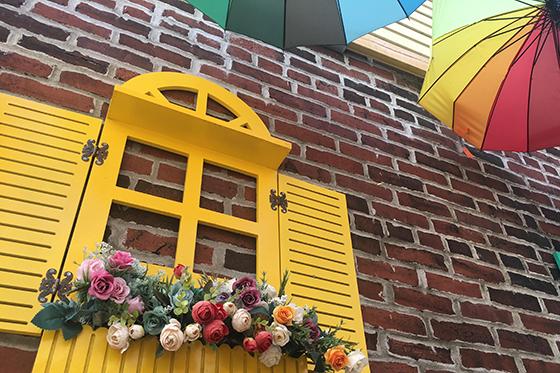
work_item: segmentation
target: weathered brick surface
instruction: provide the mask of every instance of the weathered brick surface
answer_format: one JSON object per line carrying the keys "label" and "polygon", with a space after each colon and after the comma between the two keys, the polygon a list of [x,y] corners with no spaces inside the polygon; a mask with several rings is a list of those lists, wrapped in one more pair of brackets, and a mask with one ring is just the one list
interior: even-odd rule
{"label": "weathered brick surface", "polygon": [[[263,119],[273,134],[293,142],[293,149],[280,171],[346,192],[369,352],[374,372],[433,373],[470,371],[531,372],[557,372],[560,368],[558,278],[552,254],[560,245],[560,152],[557,148],[528,154],[475,152],[474,160],[463,156],[460,139],[416,104],[421,80],[351,52],[341,55],[323,48],[302,48],[288,53],[222,29],[204,18],[183,0],[106,0],[12,0],[0,2],[0,90],[102,117],[114,85],[147,71],[180,71],[203,76],[225,86],[247,102]],[[165,265],[172,265],[177,243],[178,220],[114,206],[105,237]],[[189,161],[149,147],[128,147],[118,185],[175,200],[182,200],[184,173]],[[234,276],[255,270],[255,243],[251,239],[201,227],[195,257],[196,269]],[[205,172],[201,207],[255,220],[255,181],[224,170],[210,169]],[[5,363],[11,355],[25,361],[17,367],[26,370],[33,359],[27,347],[9,341],[0,352]],[[228,114],[215,107],[217,117]]]}

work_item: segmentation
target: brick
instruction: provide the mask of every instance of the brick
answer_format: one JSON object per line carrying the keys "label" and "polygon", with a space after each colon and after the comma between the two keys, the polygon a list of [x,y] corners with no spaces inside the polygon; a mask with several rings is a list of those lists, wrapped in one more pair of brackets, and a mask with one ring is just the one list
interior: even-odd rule
{"label": "brick", "polygon": [[345,89],[343,91],[343,98],[348,101],[365,106],[366,104],[366,99],[361,94]]}
{"label": "brick", "polygon": [[457,258],[452,258],[452,262],[455,272],[469,278],[478,279],[493,283],[501,283],[505,281],[503,274],[498,270],[485,266],[479,264],[472,261],[468,261],[463,259]]}
{"label": "brick", "polygon": [[129,70],[125,68],[117,68],[114,77],[117,79],[121,81],[127,81],[140,74],[136,72]]}
{"label": "brick", "polygon": [[172,63],[187,69],[191,67],[191,59],[182,55],[163,48],[152,44],[148,43],[142,41],[125,34],[121,34],[119,38],[119,43],[124,46],[126,46],[135,50],[149,55]]}
{"label": "brick", "polygon": [[326,147],[332,149],[336,149],[335,141],[331,137],[327,136],[315,131],[309,130],[296,124],[289,123],[279,120],[275,120],[275,131],[281,134],[289,136],[293,138],[298,139],[305,143],[309,143],[318,145]]}
{"label": "brick", "polygon": [[392,200],[392,195],[391,191],[383,187],[374,184],[370,182],[337,174],[336,174],[335,178],[338,186],[346,188],[378,198],[384,199],[388,201]]}
{"label": "brick", "polygon": [[410,194],[402,192],[398,192],[397,194],[400,206],[410,207],[425,213],[430,213],[435,215],[447,217],[451,217],[451,213],[446,205],[429,200]]}
{"label": "brick", "polygon": [[401,247],[396,245],[385,244],[386,249],[388,257],[394,258],[400,261],[415,263],[438,269],[446,270],[446,267],[444,257],[441,255],[422,250],[418,250],[414,249]]}
{"label": "brick", "polygon": [[361,59],[352,58],[352,56],[348,53],[346,54],[349,56],[348,60],[349,66],[355,67],[366,72],[371,73],[389,81],[393,81],[394,77],[393,72],[389,71],[388,69],[382,68],[376,65],[372,65],[370,62],[366,62]]}
{"label": "brick", "polygon": [[506,252],[520,255],[526,258],[533,259],[538,259],[536,254],[535,249],[530,246],[526,245],[520,244],[494,236],[488,236],[489,242],[493,247]]}
{"label": "brick", "polygon": [[108,40],[111,35],[111,30],[80,18],[72,14],[53,7],[51,7],[42,3],[37,3],[31,11],[35,13],[64,25],[77,28],[84,31],[101,37]]}
{"label": "brick", "polygon": [[29,57],[15,53],[7,52],[0,51],[0,67],[5,68],[16,71],[26,74],[46,78],[50,75],[53,70],[52,67],[39,61]]}
{"label": "brick", "polygon": [[551,200],[548,195],[529,190],[525,187],[520,187],[512,186],[512,191],[515,196],[529,200],[548,206],[552,206]]}
{"label": "brick", "polygon": [[122,161],[120,171],[127,171],[143,175],[151,175],[153,166],[153,161],[148,159],[144,158],[125,152]]}
{"label": "brick", "polygon": [[332,108],[336,108],[340,110],[348,111],[349,109],[347,102],[336,97],[318,92],[317,90],[305,87],[300,85],[297,89],[297,92],[300,96],[309,98],[322,103]]}
{"label": "brick", "polygon": [[[369,83],[369,79],[368,75],[359,70],[354,69],[350,69],[345,65],[325,58],[321,58],[321,62],[322,66],[326,68],[337,72],[344,75]],[[364,87],[369,88],[368,86],[345,79],[345,85],[346,85],[352,88],[352,84],[359,84],[360,87]],[[350,81],[350,85],[346,83],[346,81]]]}
{"label": "brick", "polygon": [[464,239],[470,241],[477,243],[485,243],[484,236],[479,232],[444,221],[438,220],[433,220],[433,223],[435,231],[442,234]]}
{"label": "brick", "polygon": [[[166,18],[173,18],[176,22],[188,27],[182,28],[174,27],[166,22],[162,22],[162,26],[174,30],[179,33],[183,34],[188,33],[188,29],[197,29],[202,30],[209,34],[216,36],[223,39],[224,31],[220,27],[212,23],[201,21],[199,21],[191,16],[187,16],[178,13],[174,10],[170,9],[165,9],[162,15]],[[192,5],[188,5],[192,9]],[[181,4],[185,4],[183,1]]]}
{"label": "brick", "polygon": [[290,83],[284,79],[280,77],[273,75],[259,69],[240,63],[236,61],[232,61],[232,70],[244,75],[251,77],[261,82],[264,82],[274,86],[279,87],[286,90],[290,90]]}
{"label": "brick", "polygon": [[213,263],[213,253],[214,251],[212,247],[202,244],[197,242],[195,248],[194,263],[196,267],[197,264],[201,264],[212,265]]}
{"label": "brick", "polygon": [[237,195],[238,191],[238,185],[228,180],[221,179],[211,176],[207,175],[203,175],[202,182],[202,191],[210,193],[216,194],[225,198],[231,199]]}
{"label": "brick", "polygon": [[445,292],[476,298],[482,298],[481,290],[479,284],[462,281],[449,277],[433,273],[427,272],[426,276],[429,288],[434,289]]}
{"label": "brick", "polygon": [[505,230],[507,234],[537,245],[542,248],[551,248],[551,243],[548,238],[540,234],[522,229],[514,227],[508,225],[504,225]]}
{"label": "brick", "polygon": [[[432,131],[426,130],[419,128],[412,127],[412,133],[417,137],[426,139],[430,143],[443,145],[445,147],[451,149],[455,148],[457,143],[456,139],[451,139],[448,137],[437,134]],[[397,105],[402,106],[407,105],[407,106],[411,104],[409,104],[401,100],[397,100]],[[426,111],[422,110],[424,113]]]}
{"label": "brick", "polygon": [[393,287],[394,299],[395,303],[405,306],[415,308],[421,311],[430,311],[442,314],[453,314],[452,302],[447,298],[431,294],[425,294],[419,291],[412,289],[397,287]]}
{"label": "brick", "polygon": [[467,368],[483,368],[489,370],[496,370],[517,373],[518,371],[514,358],[510,356],[493,353],[489,353],[477,350],[460,348],[460,352],[462,365]]}
{"label": "brick", "polygon": [[373,362],[370,362],[370,367],[371,371],[375,371],[377,373],[418,373],[418,368],[409,365],[404,363],[393,362],[379,361],[374,360]]}
{"label": "brick", "polygon": [[314,115],[322,117],[326,117],[326,111],[325,107],[303,98],[277,90],[273,88],[269,88],[270,97],[278,102],[291,108],[297,109]]}
{"label": "brick", "polygon": [[522,261],[518,258],[503,254],[500,254],[500,259],[501,257],[502,262],[506,267],[515,269],[524,270],[524,267]]}
{"label": "brick", "polygon": [[401,282],[407,284],[414,286],[418,285],[418,278],[415,270],[389,264],[385,262],[369,260],[359,257],[357,258],[358,270],[359,272],[372,277]]}
{"label": "brick", "polygon": [[336,83],[340,83],[340,79],[339,75],[328,71],[304,61],[297,58],[290,58],[290,63],[293,68],[299,69],[307,72],[314,75],[319,76]]}
{"label": "brick", "polygon": [[405,188],[422,192],[423,190],[423,182],[417,179],[405,176],[370,165],[368,168],[368,173],[370,177],[374,182],[379,183],[379,182],[384,183],[392,184],[392,185]]}
{"label": "brick", "polygon": [[417,236],[418,234],[420,244],[436,250],[443,251],[445,250],[441,237],[438,235],[433,234],[426,232],[421,231],[417,231]]}
{"label": "brick", "polygon": [[255,54],[264,56],[277,61],[284,61],[284,56],[282,52],[278,49],[271,47],[264,43],[251,40],[247,38],[235,35],[230,38],[231,43],[249,51]]}
{"label": "brick", "polygon": [[394,354],[401,356],[409,357],[417,361],[420,360],[433,361],[448,364],[452,364],[451,351],[448,349],[434,346],[430,346],[423,344],[405,342],[390,338],[388,341],[389,351]]}
{"label": "brick", "polygon": [[474,226],[489,230],[498,233],[502,233],[502,229],[500,225],[494,221],[483,217],[471,214],[456,210],[455,213],[457,218],[461,223],[466,224],[470,226]]}
{"label": "brick", "polygon": [[300,82],[306,84],[311,84],[311,79],[308,74],[304,74],[298,71],[290,69],[288,69],[287,72],[287,76]]}
{"label": "brick", "polygon": [[49,25],[23,14],[19,14],[16,12],[6,8],[0,8],[0,19],[4,22],[13,27],[20,28],[45,37],[55,39],[60,41],[64,41],[68,38],[69,34],[68,32],[60,28]]}
{"label": "brick", "polygon": [[405,211],[401,208],[397,208],[374,201],[370,203],[375,211],[375,216],[382,217],[399,221],[403,223],[423,228],[428,228],[429,224],[427,218],[423,215]]}
{"label": "brick", "polygon": [[396,85],[382,80],[376,79],[375,82],[377,87],[384,90],[395,94],[396,95],[406,99],[410,101],[417,102],[418,100],[418,96],[417,94],[402,88]]}
{"label": "brick", "polygon": [[551,347],[548,341],[541,337],[524,333],[519,333],[508,330],[497,330],[497,331],[502,348],[506,348],[530,352],[539,354],[552,356],[553,354]]}
{"label": "brick", "polygon": [[159,165],[157,177],[158,179],[181,185],[184,185],[185,179],[185,169],[172,166],[167,164],[162,163]]}
{"label": "brick", "polygon": [[532,311],[541,312],[541,307],[537,298],[530,295],[518,293],[500,289],[488,288],[491,301],[517,308],[524,309]]}
{"label": "brick", "polygon": [[489,217],[493,218],[497,221],[504,220],[519,225],[523,225],[523,222],[520,216],[517,212],[501,208],[481,201],[477,201],[478,208],[480,212]]}
{"label": "brick", "polygon": [[353,194],[347,194],[346,196],[348,209],[357,211],[365,213],[369,213],[369,207],[368,202],[364,199],[360,197],[352,195]]}
{"label": "brick", "polygon": [[254,251],[256,250],[256,240],[255,238],[217,228],[210,227],[205,225],[199,225],[197,233],[197,239],[206,240],[217,242],[224,243]]}
{"label": "brick", "polygon": [[332,135],[336,135],[353,141],[357,141],[357,137],[356,132],[347,128],[337,125],[333,124],[329,121],[322,120],[310,117],[304,113],[302,117],[302,122],[306,125],[312,127],[325,131]]}
{"label": "brick", "polygon": [[464,153],[456,151],[455,149],[451,150],[440,147],[437,147],[438,154],[442,159],[447,160],[456,165],[466,170],[471,169],[478,171],[482,170],[481,169],[479,161],[475,158],[470,158],[466,157]]}
{"label": "brick", "polygon": [[24,48],[37,51],[49,55],[54,58],[61,60],[71,65],[81,66],[100,73],[106,73],[109,65],[107,62],[98,60],[76,51],[67,51],[46,42],[41,41],[34,37],[23,36],[19,43]]}
{"label": "brick", "polygon": [[281,164],[281,170],[282,170],[313,179],[325,183],[330,183],[332,179],[331,175],[328,171],[321,167],[301,162],[294,159],[288,158]]}
{"label": "brick", "polygon": [[462,315],[469,318],[489,321],[495,323],[504,323],[509,325],[513,325],[513,320],[512,313],[508,311],[497,308],[493,306],[482,304],[467,302],[462,302],[460,305]]}
{"label": "brick", "polygon": [[547,318],[531,315],[524,314],[520,314],[521,319],[523,324],[526,328],[531,330],[548,334],[557,335],[560,328],[560,321]]}
{"label": "brick", "polygon": [[92,18],[98,21],[109,24],[117,28],[129,31],[135,34],[147,37],[150,31],[149,27],[132,20],[123,18],[112,12],[104,11],[83,2],[76,5],[76,11]]}
{"label": "brick", "polygon": [[363,174],[363,167],[361,163],[342,156],[338,155],[334,153],[327,152],[312,148],[306,146],[306,158],[311,161],[313,161],[324,164],[337,169],[349,172],[356,174]]}
{"label": "brick", "polygon": [[505,180],[524,186],[525,186],[525,182],[524,182],[523,178],[509,171],[502,168],[499,168],[489,164],[485,164],[484,167],[485,172],[489,175],[497,177],[498,179]]}
{"label": "brick", "polygon": [[434,336],[445,341],[461,341],[473,343],[480,343],[488,345],[494,345],[494,341],[490,332],[487,327],[469,323],[459,323],[431,320],[431,324],[434,331]]}
{"label": "brick", "polygon": [[381,252],[379,241],[368,237],[361,236],[356,234],[351,234],[352,245],[353,249],[362,251],[371,255],[379,255]]}
{"label": "brick", "polygon": [[151,19],[151,15],[140,9],[135,7],[129,6],[124,6],[123,9],[123,14],[125,14],[137,19],[144,20],[142,21],[149,22]]}
{"label": "brick", "polygon": [[177,242],[177,237],[171,236],[164,236],[152,233],[145,230],[142,230],[130,228],[127,232],[126,238],[124,242],[125,247],[147,252],[161,256],[166,256],[175,257]]}
{"label": "brick", "polygon": [[387,237],[389,237],[398,240],[414,243],[414,239],[412,230],[408,228],[401,226],[395,225],[387,221],[386,225],[389,233]]}
{"label": "brick", "polygon": [[386,166],[388,167],[392,167],[392,161],[390,157],[386,156],[367,148],[362,147],[349,144],[341,141],[339,142],[340,152],[348,156],[364,161]]}
{"label": "brick", "polygon": [[478,198],[485,199],[492,201],[496,200],[495,199],[494,194],[491,188],[487,187],[484,185],[477,185],[453,178],[451,178],[451,185],[454,190],[460,191],[465,193],[470,196]]}
{"label": "brick", "polygon": [[256,255],[252,254],[241,253],[228,249],[225,254],[225,258],[224,267],[230,269],[240,272],[247,273],[256,273]]}
{"label": "brick", "polygon": [[160,42],[174,47],[191,54],[199,59],[210,61],[218,65],[224,65],[224,58],[220,55],[214,52],[202,48],[196,44],[192,44],[183,38],[178,38],[168,34],[162,33],[159,39]]}
{"label": "brick", "polygon": [[359,117],[364,119],[384,126],[393,128],[399,130],[404,130],[403,126],[400,122],[396,120],[391,117],[372,111],[371,109],[355,106],[354,109],[354,114]]}
{"label": "brick", "polygon": [[33,365],[38,351],[28,351],[20,349],[16,347],[4,346],[0,346],[0,358],[2,361],[2,368],[5,372],[16,373],[27,373],[33,371]]}
{"label": "brick", "polygon": [[10,32],[9,30],[1,26],[0,27],[0,41],[4,42],[7,41],[8,35],[9,37]]}
{"label": "brick", "polygon": [[416,164],[412,164],[399,160],[397,160],[398,167],[400,171],[417,176],[418,178],[423,179],[429,180],[444,186],[449,185],[445,176],[438,172],[433,172],[425,169]]}
{"label": "brick", "polygon": [[462,206],[475,209],[475,205],[474,201],[471,197],[451,191],[447,190],[431,185],[426,185],[426,189],[427,193],[445,200],[456,204]]}
{"label": "brick", "polygon": [[183,191],[179,189],[172,188],[165,186],[156,184],[139,179],[134,190],[156,196],[173,200],[179,202],[183,200]]}
{"label": "brick", "polygon": [[379,283],[374,282],[367,280],[363,280],[358,278],[358,286],[360,295],[364,296],[369,299],[379,301],[384,301],[383,294],[383,285]]}
{"label": "brick", "polygon": [[423,321],[418,317],[371,307],[367,306],[362,306],[362,311],[365,322],[375,327],[388,330],[395,330],[416,335],[427,335]]}
{"label": "brick", "polygon": [[433,156],[426,155],[422,153],[415,152],[416,156],[416,161],[421,164],[434,169],[438,170],[442,172],[451,174],[462,178],[462,173],[460,169],[457,165],[438,159]]}
{"label": "brick", "polygon": [[553,283],[526,276],[517,273],[511,272],[507,272],[511,280],[512,284],[532,290],[542,292],[553,295],[559,295]]}
{"label": "brick", "polygon": [[536,180],[545,181],[545,178],[542,172],[543,171],[538,170],[538,171],[530,168],[510,161],[510,162],[507,163],[509,169],[514,172],[518,174],[522,174]]}
{"label": "brick", "polygon": [[387,130],[387,136],[388,140],[392,141],[399,144],[406,146],[407,148],[411,148],[418,149],[427,153],[434,154],[434,150],[432,145],[423,141],[419,140],[416,136],[407,136],[393,131]]}
{"label": "brick", "polygon": [[498,199],[500,203],[515,210],[520,210],[535,215],[540,215],[539,209],[535,204],[529,203],[523,203],[517,200],[514,200],[508,197],[502,195],[498,195]]}
{"label": "brick", "polygon": [[153,66],[151,61],[147,58],[123,49],[122,48],[114,47],[107,43],[101,42],[84,37],[79,37],[77,41],[78,47],[94,51],[106,56],[109,56],[121,62],[127,63],[141,68],[147,70],[152,70]]}
{"label": "brick", "polygon": [[87,75],[75,72],[69,71],[63,71],[60,76],[60,82],[75,88],[88,92],[101,96],[105,98],[109,98],[112,94],[113,90],[113,85],[106,83],[91,77]]}
{"label": "brick", "polygon": [[93,109],[93,99],[89,97],[60,88],[51,87],[31,79],[18,76],[8,73],[0,73],[0,89],[13,93],[32,97],[44,101],[75,110],[90,113]]}
{"label": "brick", "polygon": [[527,372],[551,373],[557,373],[560,369],[560,363],[540,361],[535,360],[523,359],[523,364]]}
{"label": "brick", "polygon": [[241,48],[231,45],[227,47],[226,51],[230,56],[235,57],[236,60],[242,60],[246,62],[252,62],[252,54]]}
{"label": "brick", "polygon": [[279,64],[266,59],[261,57],[258,57],[257,62],[257,66],[262,69],[277,75],[282,75],[283,69],[282,65]]}
{"label": "brick", "polygon": [[471,257],[473,257],[471,250],[469,245],[465,243],[450,239],[447,239],[448,248],[451,253],[463,255]]}
{"label": "brick", "polygon": [[410,155],[410,152],[405,148],[397,145],[391,144],[384,140],[374,137],[366,135],[362,135],[361,140],[363,145],[369,146],[380,150],[391,155],[407,159]]}
{"label": "brick", "polygon": [[505,183],[483,174],[469,170],[466,170],[466,174],[469,181],[473,182],[476,185],[483,185],[488,187],[494,190],[503,192],[508,193],[509,189]]}

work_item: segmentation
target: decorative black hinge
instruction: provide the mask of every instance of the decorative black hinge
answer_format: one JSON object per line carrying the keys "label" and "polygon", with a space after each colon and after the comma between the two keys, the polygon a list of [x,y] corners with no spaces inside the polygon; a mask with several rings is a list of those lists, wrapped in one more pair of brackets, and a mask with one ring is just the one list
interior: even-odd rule
{"label": "decorative black hinge", "polygon": [[93,156],[97,165],[103,165],[104,161],[108,158],[108,150],[109,146],[107,143],[103,143],[99,146],[96,146],[96,141],[93,139],[89,139],[83,147],[82,151],[82,155],[81,159],[86,162],[90,161],[90,158]]}
{"label": "decorative black hinge", "polygon": [[67,271],[63,274],[64,278],[60,279],[55,277],[57,270],[52,268],[47,271],[45,276],[42,280],[39,289],[39,294],[38,299],[40,303],[46,303],[48,300],[47,295],[53,295],[64,301],[68,301],[67,294],[71,291],[73,284],[72,285],[73,276],[72,272]]}
{"label": "decorative black hinge", "polygon": [[277,196],[277,194],[276,190],[272,189],[271,188],[269,200],[271,205],[272,210],[276,211],[280,206],[280,211],[283,213],[287,213],[288,209],[288,202],[286,194],[284,192],[280,192]]}

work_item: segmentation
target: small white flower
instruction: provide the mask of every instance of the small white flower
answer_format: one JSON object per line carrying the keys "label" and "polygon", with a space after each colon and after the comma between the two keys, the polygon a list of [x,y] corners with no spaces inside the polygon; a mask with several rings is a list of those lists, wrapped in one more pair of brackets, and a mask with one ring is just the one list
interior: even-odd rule
{"label": "small white flower", "polygon": [[202,333],[202,326],[197,323],[193,323],[195,324],[190,324],[185,328],[184,335],[186,341],[191,342],[196,340],[200,338]]}
{"label": "small white flower", "polygon": [[277,346],[283,347],[284,346],[289,342],[291,335],[291,333],[286,326],[280,324],[274,323],[272,323],[271,328],[271,332],[273,340],[273,344]]}
{"label": "small white flower", "polygon": [[260,354],[259,361],[264,365],[269,368],[279,364],[282,357],[282,352],[280,347],[273,345],[272,345],[264,352]]}
{"label": "small white flower", "polygon": [[368,358],[360,351],[356,350],[351,352],[348,356],[349,361],[348,365],[345,369],[345,373],[360,373],[364,368],[368,366]]}
{"label": "small white flower", "polygon": [[262,290],[262,294],[267,296],[267,300],[268,298],[269,300],[274,298],[277,297],[277,290],[271,285],[267,283],[266,283],[263,289]]}
{"label": "small white flower", "polygon": [[[171,319],[169,324],[166,325],[161,332],[160,337],[160,341],[161,345],[165,350],[170,351],[176,351],[180,348],[184,341],[184,335],[180,327],[180,323],[175,319]],[[173,320],[176,322],[171,322]]]}
{"label": "small white flower", "polygon": [[[233,291],[233,284],[236,280],[235,278],[224,282],[222,282],[220,287],[218,290],[219,293],[224,293],[231,294]],[[218,284],[217,280],[215,283],[214,281],[214,286],[217,286]]]}
{"label": "small white flower", "polygon": [[122,354],[128,349],[129,345],[129,331],[127,327],[122,325],[119,323],[115,323],[109,327],[106,338],[108,343],[110,347],[115,349],[119,349]]}
{"label": "small white flower", "polygon": [[285,305],[285,302],[286,304],[288,298],[286,297],[288,296],[284,295],[280,297],[274,297],[272,300],[272,301],[276,306],[281,305]]}
{"label": "small white flower", "polygon": [[237,310],[237,308],[234,303],[230,302],[225,302],[223,305],[223,309],[226,311],[229,316],[233,316]]}
{"label": "small white flower", "polygon": [[232,318],[232,325],[234,329],[235,330],[240,333],[247,331],[251,326],[252,318],[250,314],[247,310],[243,309],[238,309],[235,313]]}
{"label": "small white flower", "polygon": [[129,334],[131,339],[136,340],[142,338],[145,334],[145,332],[143,327],[144,326],[135,324],[136,325],[132,325],[129,329]]}

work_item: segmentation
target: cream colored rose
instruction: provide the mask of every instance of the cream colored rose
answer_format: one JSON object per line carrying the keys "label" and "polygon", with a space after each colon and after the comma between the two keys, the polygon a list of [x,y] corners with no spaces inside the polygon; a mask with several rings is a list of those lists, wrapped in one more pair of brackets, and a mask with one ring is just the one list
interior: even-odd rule
{"label": "cream colored rose", "polygon": [[272,323],[271,328],[271,332],[273,340],[273,344],[277,346],[283,347],[284,346],[288,343],[290,339],[291,333],[286,326],[280,324],[274,323]]}
{"label": "cream colored rose", "polygon": [[303,323],[303,320],[305,312],[304,308],[298,306],[292,303],[288,305],[294,309],[294,316],[292,322],[295,324],[299,325]]}
{"label": "cream colored rose", "polygon": [[264,352],[260,354],[259,361],[264,365],[269,368],[279,364],[282,357],[282,352],[280,347],[273,345],[272,345]]}
{"label": "cream colored rose", "polygon": [[120,350],[121,353],[124,353],[128,349],[129,345],[129,331],[127,327],[122,325],[119,323],[115,323],[109,327],[106,338],[108,343],[111,348]]}
{"label": "cream colored rose", "polygon": [[136,325],[136,324],[129,327],[129,335],[131,339],[136,340],[142,338],[145,334],[144,328],[140,325]]}
{"label": "cream colored rose", "polygon": [[237,308],[234,303],[230,302],[225,302],[223,305],[223,309],[227,312],[230,317],[234,315],[237,310]]}
{"label": "cream colored rose", "polygon": [[251,326],[252,318],[250,314],[247,310],[243,309],[238,309],[235,313],[232,318],[232,325],[234,329],[235,330],[240,333],[247,331]]}
{"label": "cream colored rose", "polygon": [[366,356],[361,352],[356,350],[348,354],[348,358],[349,362],[347,367],[345,369],[345,373],[359,373],[368,366],[368,360]]}
{"label": "cream colored rose", "polygon": [[197,323],[193,323],[195,324],[190,324],[185,328],[184,335],[186,341],[191,342],[196,340],[200,338],[202,333],[202,326]]}
{"label": "cream colored rose", "polygon": [[276,297],[277,297],[277,290],[271,285],[267,283],[266,284],[261,292],[266,295],[267,295],[268,299],[270,300]]}
{"label": "cream colored rose", "polygon": [[172,317],[169,321],[169,325],[174,325],[179,328],[181,328],[181,323],[177,320],[173,318]]}
{"label": "cream colored rose", "polygon": [[184,341],[184,335],[180,327],[180,323],[175,320],[177,322],[170,323],[165,326],[161,332],[160,337],[160,341],[161,345],[165,350],[170,351],[176,351],[180,348]]}

